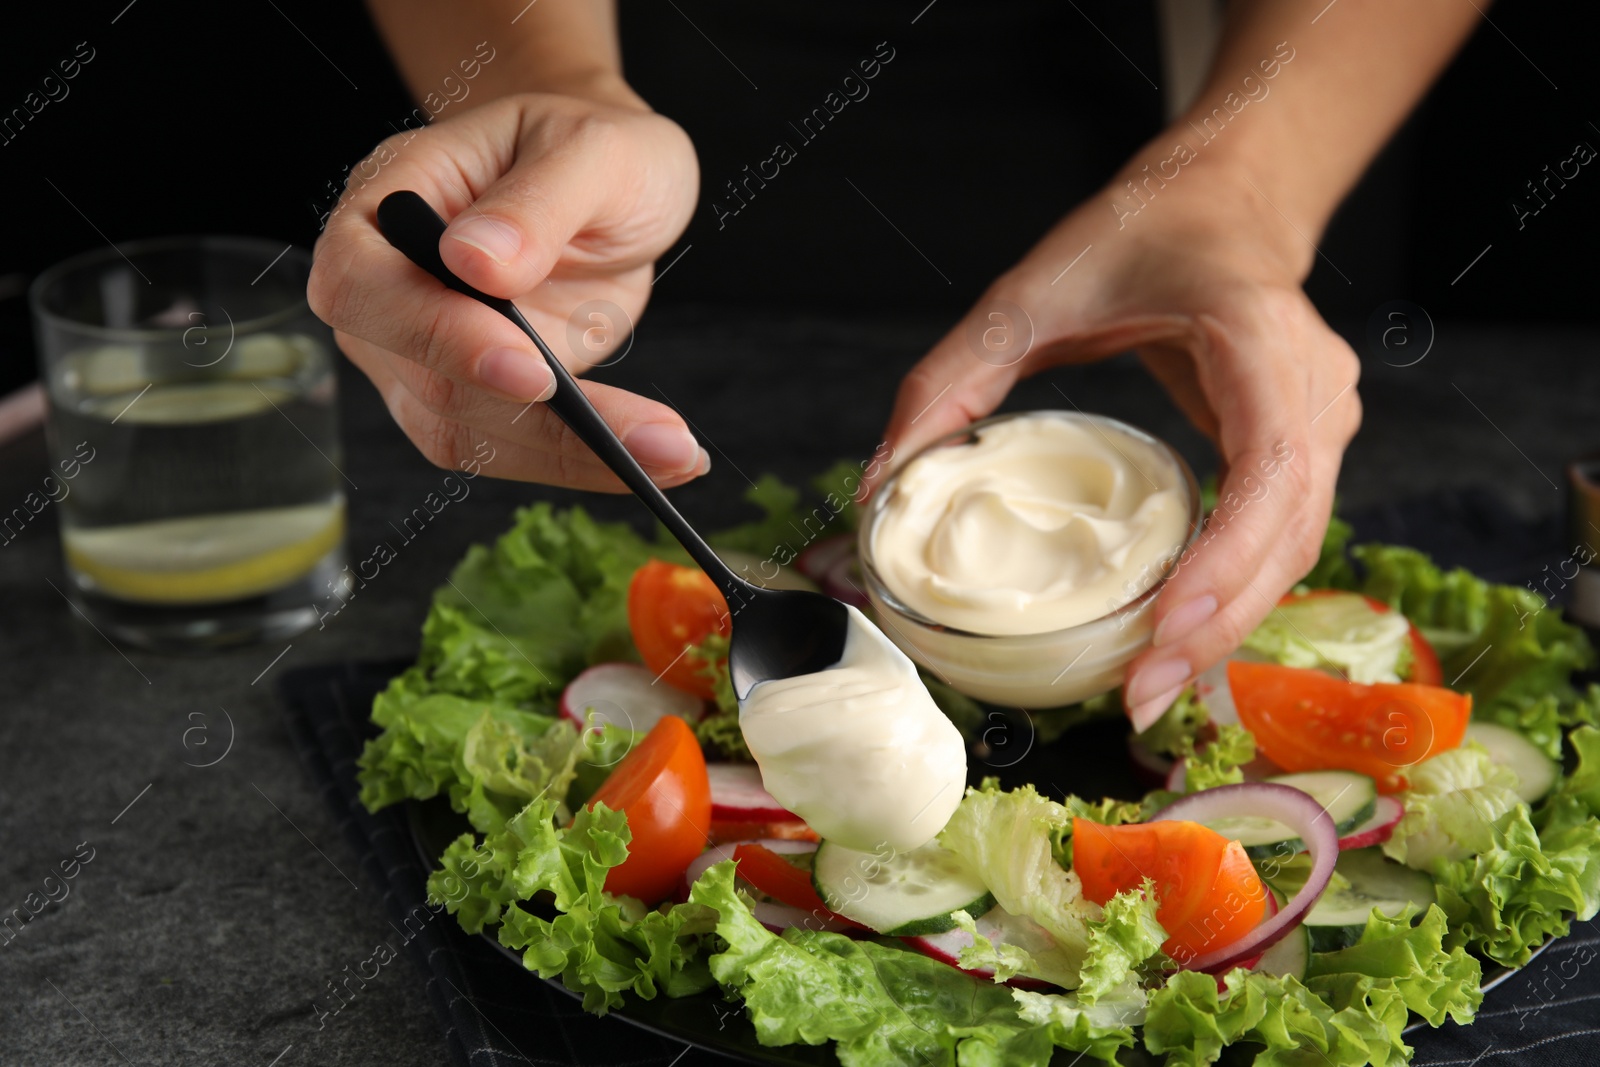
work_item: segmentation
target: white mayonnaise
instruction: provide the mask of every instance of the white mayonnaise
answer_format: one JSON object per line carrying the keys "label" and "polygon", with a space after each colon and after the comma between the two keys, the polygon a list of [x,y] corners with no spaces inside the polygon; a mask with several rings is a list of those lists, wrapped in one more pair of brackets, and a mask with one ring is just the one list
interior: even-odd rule
{"label": "white mayonnaise", "polygon": [[765,789],[785,808],[801,816],[822,838],[859,851],[908,850],[924,845],[942,830],[961,800],[966,784],[966,750],[962,735],[934,703],[911,661],[855,607],[849,607],[849,627],[843,657],[835,667],[812,674],[758,683],[740,705],[740,723],[745,740],[760,768]]}
{"label": "white mayonnaise", "polygon": [[1181,470],[1151,442],[1102,422],[1043,413],[1013,417],[978,429],[973,444],[933,449],[912,460],[898,475],[871,530],[870,557],[886,588],[904,604],[934,622],[976,634],[1013,635],[1050,633],[1098,619],[1142,594],[1164,575],[1164,565],[1183,545],[1189,533],[1190,503]]}

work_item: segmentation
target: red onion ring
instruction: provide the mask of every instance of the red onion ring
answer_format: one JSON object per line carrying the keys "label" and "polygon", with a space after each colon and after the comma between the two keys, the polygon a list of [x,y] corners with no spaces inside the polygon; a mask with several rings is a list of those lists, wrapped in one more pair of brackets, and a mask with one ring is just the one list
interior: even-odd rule
{"label": "red onion ring", "polygon": [[1263,921],[1255,930],[1235,942],[1189,960],[1184,968],[1211,973],[1224,972],[1264,952],[1300,923],[1320,897],[1330,881],[1339,851],[1339,838],[1334,821],[1321,804],[1304,791],[1279,783],[1246,782],[1207,789],[1179,799],[1152,817],[1151,821],[1178,820],[1205,823],[1225,817],[1268,817],[1284,824],[1304,842],[1312,858],[1312,869],[1303,887],[1273,916]]}

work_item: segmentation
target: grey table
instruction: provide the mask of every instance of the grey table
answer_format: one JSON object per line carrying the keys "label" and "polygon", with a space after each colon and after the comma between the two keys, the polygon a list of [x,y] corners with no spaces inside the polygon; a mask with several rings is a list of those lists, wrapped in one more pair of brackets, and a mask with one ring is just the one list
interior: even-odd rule
{"label": "grey table", "polygon": [[[328,625],[285,642],[196,659],[120,652],[73,616],[58,589],[62,581],[53,515],[47,510],[0,553],[0,916],[23,904],[61,860],[93,850],[66,895],[10,940],[0,935],[0,1064],[439,1064],[445,1050],[410,963],[396,961],[320,1030],[309,1007],[342,968],[365,959],[391,931],[295,757],[272,693],[276,674],[312,663],[409,655],[431,591],[469,544],[497,535],[515,504],[543,497],[571,503],[578,495],[478,479],[468,500],[448,507]],[[875,445],[900,372],[940,334],[941,323],[909,320],[839,321],[670,308],[650,314],[631,353],[605,378],[678,405],[695,424],[715,460],[708,478],[675,494],[690,515],[709,524],[736,520],[745,477],[769,470],[794,480]],[[1559,508],[1563,461],[1600,447],[1600,333],[1573,329],[1507,330],[1441,322],[1437,342],[1422,363],[1399,369],[1365,356],[1366,425],[1349,454],[1341,484],[1345,505],[1356,509],[1430,489],[1488,483],[1530,517]],[[350,546],[371,547],[443,477],[411,449],[362,378],[344,376],[346,471],[358,488],[350,497]],[[1077,406],[1126,418],[1174,441],[1202,472],[1212,466],[1205,445],[1129,359],[1055,371],[1018,389],[1008,407]],[[39,434],[0,450],[0,512],[19,502],[47,473]],[[627,499],[589,497],[583,502],[609,518],[639,514]]]}

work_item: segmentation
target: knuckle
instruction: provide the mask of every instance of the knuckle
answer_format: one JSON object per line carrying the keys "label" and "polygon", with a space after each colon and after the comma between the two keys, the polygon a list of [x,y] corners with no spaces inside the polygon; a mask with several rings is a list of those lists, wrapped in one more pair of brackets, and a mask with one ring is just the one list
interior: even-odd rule
{"label": "knuckle", "polygon": [[421,405],[429,411],[444,417],[451,417],[459,415],[462,401],[460,384],[441,374],[422,368],[408,375],[407,386]]}
{"label": "knuckle", "polygon": [[459,423],[428,413],[405,421],[403,427],[408,436],[427,461],[439,468],[454,469],[472,453],[466,439],[467,429]]}
{"label": "knuckle", "polygon": [[342,268],[343,258],[339,252],[331,250],[316,255],[307,283],[307,301],[314,315],[325,324],[337,328],[345,327],[355,319],[353,313],[359,299],[352,291],[349,272]]}

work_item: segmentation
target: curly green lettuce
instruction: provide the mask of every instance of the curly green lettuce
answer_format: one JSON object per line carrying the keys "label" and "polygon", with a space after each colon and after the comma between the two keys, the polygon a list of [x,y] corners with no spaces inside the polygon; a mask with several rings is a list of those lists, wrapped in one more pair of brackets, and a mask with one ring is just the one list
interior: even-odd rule
{"label": "curly green lettuce", "polygon": [[1563,936],[1569,931],[1569,912],[1585,922],[1600,910],[1600,823],[1590,816],[1581,822],[1552,827],[1546,836],[1536,830],[1525,805],[1508,810],[1493,826],[1490,845],[1469,858],[1433,868],[1437,899],[1450,917],[1449,944],[1462,945],[1507,966],[1523,966],[1531,957],[1533,949],[1551,936]]}
{"label": "curly green lettuce", "polygon": [[[614,897],[602,891],[607,872],[625,860],[630,836],[625,816],[600,804],[579,810],[570,826],[558,825],[555,817],[559,802],[551,796],[539,796],[481,841],[465,833],[449,846],[428,883],[430,902],[444,905],[470,934],[497,922],[499,942],[522,953],[525,966],[546,978],[559,976],[567,987],[582,994],[585,1009],[601,1013],[621,1005],[624,991],[649,999],[661,993],[674,998],[707,989],[713,982],[702,949],[702,937],[714,928],[717,916],[708,907],[690,903],[649,910],[631,897]],[[549,918],[529,910],[524,903],[546,893],[555,913]]]}
{"label": "curly green lettuce", "polygon": [[1465,1024],[1473,1018],[1481,997],[1479,964],[1460,949],[1443,945],[1447,919],[1436,906],[1414,927],[1412,911],[1390,920],[1375,911],[1357,945],[1334,953],[1315,954],[1305,980],[1234,970],[1227,975],[1225,992],[1210,975],[1180,971],[1151,995],[1144,1023],[1144,1046],[1152,1053],[1168,1053],[1168,1065],[1206,1065],[1216,1062],[1225,1046],[1244,1040],[1265,1046],[1254,1059],[1258,1067],[1284,1067],[1314,1063],[1340,1067],[1404,1064],[1412,1053],[1401,1037],[1411,1010],[1437,1025],[1447,1016]]}
{"label": "curly green lettuce", "polygon": [[1492,824],[1488,846],[1466,858],[1433,868],[1438,900],[1450,916],[1451,928],[1447,943],[1462,945],[1507,966],[1522,966],[1536,947],[1549,937],[1567,934],[1570,914],[1585,922],[1600,911],[1600,778],[1600,731],[1585,725],[1573,731],[1569,739],[1577,756],[1577,765],[1531,813],[1525,805],[1510,809]]}
{"label": "curly green lettuce", "polygon": [[1190,793],[1227,784],[1235,784],[1244,780],[1242,766],[1255,758],[1257,751],[1254,736],[1245,728],[1236,724],[1225,724],[1218,729],[1216,738],[1208,744],[1197,749],[1193,740],[1187,737],[1179,743],[1177,755],[1184,760],[1184,788]]}
{"label": "curly green lettuce", "polygon": [[1378,612],[1360,597],[1339,595],[1304,599],[1279,606],[1244,640],[1243,647],[1287,666],[1335,670],[1358,683],[1398,682],[1411,666],[1412,650],[1408,620],[1396,612]]}
{"label": "curly green lettuce", "polygon": [[[1581,699],[1569,680],[1573,672],[1595,665],[1595,651],[1582,630],[1567,622],[1537,594],[1526,588],[1489,583],[1460,568],[1445,572],[1418,550],[1399,546],[1365,545],[1351,550],[1364,572],[1359,591],[1390,604],[1416,623],[1439,654],[1446,684],[1473,694],[1475,716],[1519,729],[1530,705],[1553,698],[1541,718],[1563,726],[1595,721],[1596,705]],[[1539,739],[1553,756],[1557,754],[1558,736],[1547,728]]]}
{"label": "curly green lettuce", "polygon": [[1053,938],[1054,944],[1037,962],[1050,979],[1066,988],[1076,987],[1088,947],[1089,921],[1102,918],[1101,907],[1083,897],[1079,876],[1056,863],[1055,847],[1062,829],[1071,827],[1072,812],[1066,807],[1042,796],[1029,784],[1011,791],[1001,791],[986,782],[983,789],[970,789],[938,838],[942,845],[961,856],[976,871],[1004,910],[1035,922]]}
{"label": "curly green lettuce", "polygon": [[1516,792],[1517,774],[1492,762],[1484,748],[1471,743],[1458,749],[1447,750],[1408,769],[1409,788],[1400,798],[1406,811],[1382,849],[1388,856],[1418,870],[1433,870],[1437,863],[1458,861],[1486,851],[1493,846],[1493,829],[1498,819],[1523,803]]}

